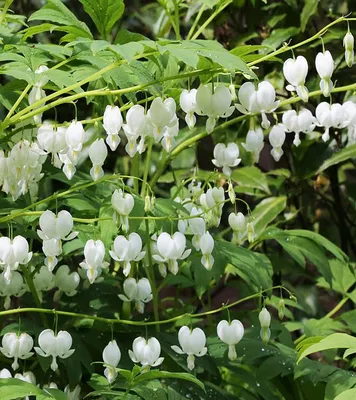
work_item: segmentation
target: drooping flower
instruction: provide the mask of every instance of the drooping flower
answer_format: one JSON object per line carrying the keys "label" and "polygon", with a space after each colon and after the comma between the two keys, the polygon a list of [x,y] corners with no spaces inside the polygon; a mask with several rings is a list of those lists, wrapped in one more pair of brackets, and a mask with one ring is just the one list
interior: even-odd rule
{"label": "drooping flower", "polygon": [[269,141],[272,147],[271,154],[275,161],[278,162],[283,154],[284,153],[282,149],[282,147],[285,141],[286,137],[285,129],[283,125],[282,124],[278,124],[278,125],[273,126],[269,134]]}
{"label": "drooping flower", "polygon": [[66,153],[68,150],[67,145],[65,139],[66,127],[59,127],[55,128],[52,124],[46,123],[38,128],[37,135],[37,142],[40,149],[47,153],[52,153],[52,161],[53,165],[57,168],[62,168],[62,162],[59,156],[60,153]]}
{"label": "drooping flower", "polygon": [[55,301],[59,299],[61,293],[65,293],[67,296],[72,297],[77,293],[77,289],[80,282],[80,275],[76,272],[70,272],[68,265],[61,265],[58,269],[55,276],[55,286],[58,287],[58,291],[55,293],[54,298]]}
{"label": "drooping flower", "polygon": [[206,218],[209,224],[213,226],[219,226],[223,208],[223,206],[225,199],[224,189],[221,187],[216,187],[212,188],[209,188],[206,193],[200,195],[199,201],[202,207],[206,213]]}
{"label": "drooping flower", "polygon": [[239,100],[241,104],[236,104],[236,108],[243,114],[254,113],[261,113],[262,117],[262,124],[261,124],[264,129],[269,129],[270,123],[267,118],[266,114],[275,111],[279,105],[279,101],[275,100],[276,95],[275,90],[272,84],[267,81],[259,82],[257,90],[252,82],[247,82],[242,85],[239,90],[238,94]]}
{"label": "drooping flower", "polygon": [[271,322],[271,316],[267,309],[264,306],[259,314],[259,319],[261,327],[260,335],[263,341],[263,342],[268,343],[271,333],[270,329],[269,329]]}
{"label": "drooping flower", "polygon": [[260,153],[262,150],[264,146],[264,136],[261,128],[258,128],[254,130],[249,130],[246,137],[246,143],[241,143],[243,147],[244,147],[246,151],[252,153],[254,158],[254,162],[257,163],[259,162]]}
{"label": "drooping flower", "polygon": [[127,278],[124,282],[123,287],[125,295],[119,294],[119,298],[124,301],[129,302],[135,301],[135,307],[138,312],[142,314],[144,311],[144,304],[152,300],[152,291],[150,283],[147,278],[142,278],[138,280],[131,278]]}
{"label": "drooping flower", "polygon": [[169,128],[171,128],[177,125],[176,106],[175,100],[170,97],[164,100],[160,97],[156,97],[152,102],[149,110],[147,115],[151,122],[153,126],[153,136],[156,143],[160,141]]}
{"label": "drooping flower", "polygon": [[105,365],[106,365],[106,367],[104,371],[104,374],[110,384],[114,382],[117,376],[116,368],[120,361],[121,357],[121,352],[117,344],[116,340],[111,340],[108,344],[104,349],[102,353],[102,357]]}
{"label": "drooping flower", "polygon": [[207,270],[211,270],[214,263],[214,259],[212,255],[212,252],[214,248],[214,240],[210,233],[208,232],[207,232],[200,237],[199,246],[202,253],[201,263]]}
{"label": "drooping flower", "polygon": [[319,126],[322,126],[326,129],[322,136],[322,140],[325,142],[329,140],[330,136],[329,131],[331,127],[339,129],[346,127],[349,123],[348,116],[345,111],[345,109],[340,103],[335,103],[331,105],[327,102],[323,102],[318,104],[315,112],[317,121]]}
{"label": "drooping flower", "polygon": [[236,213],[230,213],[228,218],[228,222],[233,231],[232,243],[241,244],[243,236],[246,234],[247,226],[247,222],[245,216],[240,212]]}
{"label": "drooping flower", "polygon": [[57,358],[65,359],[69,357],[73,354],[75,350],[71,349],[72,343],[72,338],[70,334],[66,331],[59,331],[56,335],[52,329],[46,329],[39,334],[38,341],[39,347],[35,347],[34,349],[36,353],[43,357],[52,357],[51,369],[55,372],[58,368]]}
{"label": "drooping flower", "polygon": [[65,135],[65,139],[68,147],[68,151],[66,154],[70,161],[75,165],[77,164],[78,160],[79,154],[83,147],[85,136],[85,131],[81,122],[77,121],[72,121],[72,122],[67,129]]}
{"label": "drooping flower", "polygon": [[345,49],[345,58],[346,64],[351,68],[354,62],[354,38],[350,31],[348,31],[345,36],[343,40],[343,45]]}
{"label": "drooping flower", "polygon": [[216,124],[218,118],[227,118],[232,115],[235,107],[230,105],[232,100],[231,94],[228,88],[222,85],[218,85],[213,89],[211,85],[203,85],[198,88],[196,95],[196,114],[208,116],[206,123],[206,130],[209,135],[213,131]]}
{"label": "drooping flower", "polygon": [[108,154],[107,148],[105,144],[103,139],[96,139],[91,145],[89,149],[89,157],[93,165],[90,171],[90,175],[91,175],[94,181],[96,181],[101,178],[104,174],[102,167]]}
{"label": "drooping flower", "polygon": [[42,297],[42,292],[52,290],[55,285],[55,276],[46,266],[42,266],[38,272],[34,275],[33,280],[36,289],[41,299]]}
{"label": "drooping flower", "polygon": [[316,119],[308,109],[301,109],[298,114],[295,110],[290,110],[286,111],[283,115],[282,120],[287,132],[295,132],[295,135],[293,143],[295,146],[299,146],[301,142],[300,139],[300,133],[302,132],[308,134],[314,130],[315,126]]}
{"label": "drooping flower", "polygon": [[12,377],[11,373],[8,369],[4,368],[0,370],[0,379],[5,379],[10,378]]}
{"label": "drooping flower", "polygon": [[9,332],[4,335],[2,339],[2,346],[0,350],[6,358],[14,358],[14,361],[11,366],[14,371],[19,367],[18,359],[26,360],[35,353],[31,352],[33,345],[33,340],[31,336],[26,333],[22,333],[18,336],[15,332]]}
{"label": "drooping flower", "polygon": [[[126,115],[126,123],[122,126],[126,137],[128,142],[125,147],[126,152],[132,157],[136,154],[137,150],[141,155],[145,150],[145,139],[149,136],[153,136],[153,126],[151,120],[145,112],[145,108],[140,105],[133,105],[128,111]],[[139,144],[137,142],[140,137]]]}
{"label": "drooping flower", "polygon": [[142,249],[142,241],[140,236],[137,233],[133,232],[127,238],[121,235],[117,236],[114,242],[113,246],[113,250],[110,250],[109,252],[112,258],[117,261],[123,263],[123,272],[125,276],[129,275],[131,268],[131,261],[139,261],[145,256],[145,251],[141,251]]}
{"label": "drooping flower", "polygon": [[283,68],[283,72],[286,79],[290,84],[285,87],[289,91],[296,91],[298,96],[305,102],[307,102],[309,97],[308,90],[305,86],[305,82],[308,71],[308,64],[306,59],[302,56],[298,56],[295,60],[291,58],[287,59],[284,63]]}
{"label": "drooping flower", "polygon": [[9,284],[12,278],[12,271],[17,270],[20,264],[23,265],[27,264],[32,258],[32,252],[29,252],[29,247],[28,243],[26,239],[20,235],[18,235],[12,240],[4,236],[0,238],[0,265],[4,271],[3,275],[6,283]]}
{"label": "drooping flower", "polygon": [[86,270],[86,274],[90,284],[93,284],[98,277],[100,277],[102,270],[108,267],[109,263],[104,261],[105,255],[105,248],[103,243],[100,239],[95,241],[91,239],[86,242],[84,249],[85,260],[79,264],[82,269]]}
{"label": "drooping flower", "polygon": [[315,63],[317,71],[321,79],[320,84],[320,88],[324,96],[327,97],[329,96],[331,91],[333,88],[333,82],[331,81],[331,77],[333,73],[334,67],[334,62],[331,54],[328,50],[324,52],[319,52],[316,57]]}
{"label": "drooping flower", "polygon": [[128,193],[124,193],[121,189],[119,191],[115,190],[112,196],[111,201],[112,206],[115,210],[114,217],[114,221],[119,215],[119,224],[124,232],[128,232],[129,228],[129,222],[128,217],[132,210],[134,206],[134,199],[132,195]]}
{"label": "drooping flower", "polygon": [[235,345],[239,343],[243,337],[244,333],[244,329],[243,325],[240,321],[236,319],[230,322],[224,320],[220,321],[217,327],[217,334],[220,339],[229,346],[228,351],[228,358],[233,361],[236,360],[237,357]]}
{"label": "drooping flower", "polygon": [[195,356],[202,357],[207,353],[207,347],[205,347],[206,343],[206,338],[205,334],[202,329],[198,328],[194,328],[192,331],[188,326],[182,326],[178,333],[178,339],[180,347],[175,345],[170,347],[177,353],[180,354],[187,354],[187,365],[189,370],[193,370],[195,366]]}
{"label": "drooping flower", "polygon": [[231,174],[231,168],[236,166],[240,164],[241,160],[239,157],[239,149],[236,143],[228,143],[227,147],[224,143],[222,143],[218,143],[214,148],[214,159],[212,160],[213,164],[220,168],[221,166],[223,173],[229,177]]}
{"label": "drooping flower", "polygon": [[160,342],[156,338],[152,337],[147,340],[143,337],[139,337],[134,340],[133,345],[133,349],[129,351],[129,355],[131,359],[135,363],[140,363],[145,370],[149,370],[151,366],[152,367],[156,367],[162,364],[164,358],[160,357],[161,349]]}
{"label": "drooping flower", "polygon": [[195,126],[196,122],[196,117],[194,113],[195,113],[197,105],[196,102],[196,97],[197,91],[196,89],[192,89],[189,91],[185,89],[181,92],[180,97],[180,106],[182,110],[186,113],[185,120],[189,128],[190,129],[191,129]]}
{"label": "drooping flower", "polygon": [[175,275],[178,273],[178,260],[183,260],[188,257],[191,252],[191,249],[186,250],[186,240],[185,235],[179,232],[175,232],[172,236],[165,232],[164,232],[159,235],[157,242],[157,250],[158,254],[154,254],[153,257],[159,264],[159,270],[162,276],[166,276],[166,263],[169,271]]}
{"label": "drooping flower", "polygon": [[103,127],[107,134],[106,142],[112,151],[116,150],[120,142],[119,132],[123,124],[123,120],[120,109],[119,107],[115,106],[108,105],[105,110],[103,118]]}
{"label": "drooping flower", "polygon": [[10,283],[7,283],[5,279],[3,274],[0,275],[0,296],[5,297],[4,303],[4,307],[6,310],[10,308],[11,304],[11,296],[20,297],[26,292],[26,288],[22,276],[18,271],[12,272],[12,277]]}

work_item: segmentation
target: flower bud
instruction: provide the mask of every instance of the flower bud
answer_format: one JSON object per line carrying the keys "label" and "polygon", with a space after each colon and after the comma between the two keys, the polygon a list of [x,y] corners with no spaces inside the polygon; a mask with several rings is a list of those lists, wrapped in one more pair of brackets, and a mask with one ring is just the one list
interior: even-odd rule
{"label": "flower bud", "polygon": [[231,181],[229,183],[227,192],[230,200],[232,204],[234,204],[236,200],[236,195],[234,189],[234,188]]}
{"label": "flower bud", "polygon": [[264,306],[259,314],[259,320],[262,328],[269,328],[271,321],[271,316],[267,309]]}
{"label": "flower bud", "polygon": [[236,90],[235,89],[235,85],[231,83],[229,86],[229,90],[231,94],[231,99],[233,102],[237,100]]}
{"label": "flower bud", "polygon": [[281,298],[279,302],[278,311],[278,315],[280,320],[282,320],[284,317],[285,303],[284,299]]}
{"label": "flower bud", "polygon": [[351,32],[347,32],[343,40],[343,44],[345,48],[345,58],[346,64],[350,67],[353,65],[354,61],[354,38]]}

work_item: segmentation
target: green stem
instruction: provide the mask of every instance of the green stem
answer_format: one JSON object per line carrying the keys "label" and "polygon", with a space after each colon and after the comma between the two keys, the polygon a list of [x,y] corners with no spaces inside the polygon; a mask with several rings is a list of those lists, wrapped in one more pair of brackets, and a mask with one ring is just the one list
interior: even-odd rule
{"label": "green stem", "polygon": [[188,34],[186,38],[186,40],[190,40],[199,21],[202,15],[205,10],[206,7],[205,4],[202,4],[193,24],[190,29]]}
{"label": "green stem", "polygon": [[150,138],[146,155],[145,170],[144,168],[143,182],[142,186],[141,195],[143,198],[146,194],[146,190],[148,175],[150,167],[151,156],[153,145],[153,140],[154,139]]}
{"label": "green stem", "polygon": [[[132,161],[132,172],[133,176],[138,177],[139,177],[139,160],[140,154],[137,152],[133,158],[131,159]],[[137,194],[139,191],[139,181],[136,179],[134,179],[134,189]]]}
{"label": "green stem", "polygon": [[216,9],[211,15],[200,27],[197,31],[192,37],[191,39],[194,40],[198,38],[199,36],[204,30],[215,18],[218,15],[230,4],[232,3],[232,0],[227,0],[226,3],[225,3]]}
{"label": "green stem", "polygon": [[280,285],[274,286],[239,300],[216,309],[201,313],[194,314],[190,313],[185,313],[166,320],[154,321],[136,321],[106,318],[85,314],[52,309],[36,308],[20,308],[3,311],[0,311],[0,317],[8,315],[11,315],[23,313],[33,313],[50,314],[54,315],[56,314],[76,318],[90,319],[92,320],[104,322],[108,324],[122,324],[136,326],[144,326],[161,325],[175,322],[186,317],[191,318],[199,318],[218,313],[224,310],[235,306],[247,301],[260,297],[262,293],[281,288],[289,293],[288,289]]}
{"label": "green stem", "polygon": [[[22,266],[21,269],[24,276],[26,282],[31,292],[33,298],[37,307],[41,308],[41,302],[39,297],[32,277],[29,271],[26,266]],[[43,323],[46,328],[50,327],[46,318],[42,313],[40,316]]]}
{"label": "green stem", "polygon": [[8,120],[9,120],[12,115],[16,110],[19,105],[30,89],[32,85],[28,84],[16,101],[6,116],[3,122],[5,125]]}
{"label": "green stem", "polygon": [[[150,244],[151,240],[149,232],[149,224],[148,220],[145,221],[146,231],[146,236],[147,244],[146,242],[149,265],[149,266],[145,268],[147,277],[150,282],[152,292],[153,302],[154,318],[157,323],[159,322],[159,316],[158,297],[158,293],[156,284],[155,277],[152,260],[151,246]],[[156,331],[159,332],[160,328],[158,324],[156,324]]]}

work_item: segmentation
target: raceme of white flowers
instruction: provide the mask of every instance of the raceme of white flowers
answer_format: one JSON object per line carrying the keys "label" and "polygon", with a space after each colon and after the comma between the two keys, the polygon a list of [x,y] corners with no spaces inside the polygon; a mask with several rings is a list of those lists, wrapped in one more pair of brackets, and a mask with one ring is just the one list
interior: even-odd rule
{"label": "raceme of white flowers", "polygon": [[[107,145],[111,151],[116,151],[123,138],[127,154],[132,157],[145,151],[149,141],[160,144],[166,152],[171,152],[176,145],[180,130],[176,101],[171,97],[165,98],[157,97],[151,103],[149,107],[134,105],[123,115],[119,107],[115,105],[107,105],[104,111],[102,123],[104,137],[90,137],[90,129],[84,130],[83,122],[75,120],[67,125],[58,126],[48,121],[42,122],[42,115],[34,116],[34,122],[39,125],[35,141],[21,140],[12,147],[7,154],[0,152],[0,183],[2,190],[14,199],[29,192],[33,200],[37,197],[38,183],[43,177],[42,166],[49,154],[56,169],[61,167],[68,180],[72,179],[82,158],[89,157],[92,164],[90,175],[95,182],[104,176],[103,166],[108,155]],[[271,122],[267,115],[275,112],[280,105],[275,89],[269,81],[265,80],[258,83],[244,82],[239,89],[236,103],[235,86],[222,83],[205,84],[190,90],[182,89],[179,99],[179,107],[185,114],[185,121],[189,129],[193,129],[197,122],[197,116],[206,116],[206,134],[212,133],[218,120],[230,117],[236,109],[241,113],[253,116],[261,115],[261,129],[257,126],[249,131],[246,137],[246,142],[242,144],[246,151],[252,153],[254,162],[258,162],[260,153],[264,145],[264,134],[262,129],[269,130]],[[348,128],[348,145],[356,141],[354,131],[356,111],[352,109],[352,115],[338,123],[339,108],[350,109],[349,105],[332,105],[328,109],[325,105],[315,117],[305,108],[297,113],[292,109],[283,111],[282,120],[285,132],[295,132],[294,145],[299,146],[301,132],[314,139],[314,128],[321,127],[325,129],[322,139],[328,142],[330,128],[339,129]],[[287,91],[295,92],[304,102],[308,102],[309,92],[307,87],[308,61],[301,55],[284,61],[283,70]],[[334,86],[332,79],[334,69],[334,61],[331,52],[324,49],[315,56],[315,67],[320,79],[320,88],[323,95],[328,98]],[[230,177],[231,168],[240,164],[239,149],[236,143],[217,143],[214,152],[214,164]],[[48,83],[47,66],[39,66],[34,73],[35,83],[27,99],[35,109],[42,105],[35,104],[46,96],[43,87]],[[354,38],[349,30],[343,40],[346,64],[350,67],[354,64]],[[276,149],[271,153],[275,161],[279,161],[283,152],[279,144]],[[86,147],[89,151],[83,152]]]}

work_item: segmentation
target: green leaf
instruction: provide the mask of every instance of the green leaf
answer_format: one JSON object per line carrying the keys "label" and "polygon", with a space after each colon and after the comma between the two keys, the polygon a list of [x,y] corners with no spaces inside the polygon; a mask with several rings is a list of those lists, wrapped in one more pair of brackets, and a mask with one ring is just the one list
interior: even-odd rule
{"label": "green leaf", "polygon": [[318,8],[319,0],[305,0],[304,6],[301,15],[301,31],[304,32],[308,22],[311,17],[315,14],[316,14]]}
{"label": "green leaf", "polygon": [[197,385],[202,389],[204,390],[205,388],[204,384],[193,375],[188,373],[178,373],[165,371],[153,370],[139,375],[134,381],[136,383],[142,382],[147,380],[158,379],[177,379],[184,380],[188,381]]}
{"label": "green leaf", "polygon": [[296,35],[300,32],[300,28],[296,27],[291,27],[287,28],[279,29],[274,29],[269,37],[265,39],[262,43],[263,46],[266,46],[274,50],[278,48],[285,42],[292,37]]}
{"label": "green leaf", "polygon": [[331,166],[338,164],[347,160],[351,158],[355,158],[356,156],[356,144],[353,144],[341,150],[334,154],[322,163],[317,172],[318,173],[319,173],[325,170]]}
{"label": "green leaf", "polygon": [[[34,385],[24,381],[18,379],[10,378],[8,379],[0,379],[0,400],[12,400],[23,397],[28,396],[40,396],[38,395],[46,396],[46,393]],[[51,398],[51,396],[47,396],[47,398]]]}
{"label": "green leaf", "polygon": [[103,39],[105,39],[115,24],[121,17],[123,14],[125,7],[123,0],[78,0],[82,3],[87,14],[89,14],[91,18],[95,24]]}
{"label": "green leaf", "polygon": [[334,400],[354,400],[356,397],[356,389],[354,388],[352,389],[350,389],[343,392],[334,398]]}
{"label": "green leaf", "polygon": [[236,271],[247,281],[258,287],[268,288],[268,287],[272,286],[271,278],[272,274],[272,269],[271,265],[261,254],[255,253],[243,247],[239,247],[227,241],[215,241],[214,251],[218,254],[225,257],[226,261],[235,267]]}
{"label": "green leaf", "polygon": [[261,190],[266,193],[270,195],[270,191],[268,187],[267,179],[264,173],[262,173],[260,169],[254,166],[249,167],[244,167],[234,170],[231,175],[232,180],[239,184],[243,186]]}
{"label": "green leaf", "polygon": [[286,199],[285,195],[280,197],[270,197],[263,200],[255,207],[251,214],[251,221],[253,222],[254,226],[255,233],[257,237],[263,232],[269,223],[273,222],[280,213],[283,212],[286,206]]}
{"label": "green leaf", "polygon": [[30,16],[29,21],[40,20],[46,21],[50,21],[62,25],[67,25],[76,27],[79,31],[81,36],[87,38],[92,39],[92,35],[89,29],[86,24],[78,20],[76,16],[65,6],[61,0],[48,0],[44,6],[39,10],[34,13]]}
{"label": "green leaf", "polygon": [[344,333],[335,333],[321,340],[317,343],[309,345],[308,344],[304,345],[305,341],[302,342],[298,345],[301,349],[298,354],[298,359],[297,364],[304,358],[313,353],[331,349],[346,348],[356,349],[356,338]]}

